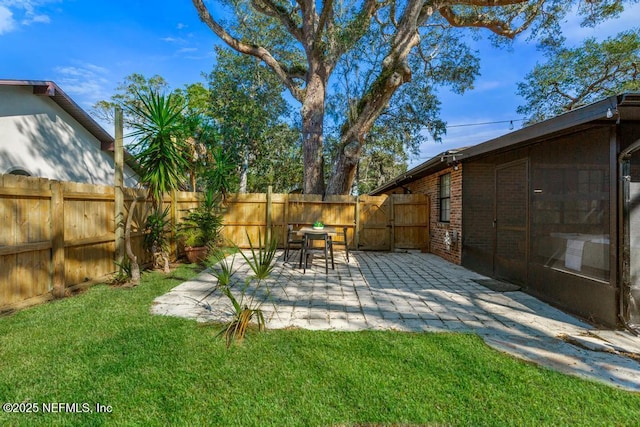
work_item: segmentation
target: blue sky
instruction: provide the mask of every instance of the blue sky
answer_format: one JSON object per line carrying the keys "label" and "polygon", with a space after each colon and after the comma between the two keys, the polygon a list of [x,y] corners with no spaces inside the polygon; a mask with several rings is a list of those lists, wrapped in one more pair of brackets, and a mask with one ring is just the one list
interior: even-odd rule
{"label": "blue sky", "polygon": [[[207,27],[201,23],[190,0],[157,1],[130,0],[0,0],[0,79],[53,80],[81,106],[87,110],[98,100],[108,99],[119,82],[132,73],[139,73],[149,77],[156,74],[163,76],[173,88],[204,80],[200,74],[212,70],[214,62],[213,45],[219,42]],[[419,158],[411,160],[411,167],[447,149],[479,143],[509,132],[509,121],[514,119],[516,128],[521,124],[515,108],[523,102],[516,94],[516,86],[541,58],[534,45],[521,40],[516,41],[512,50],[498,50],[481,41],[474,45],[481,55],[481,74],[476,81],[474,90],[458,96],[441,89],[442,117],[450,126],[502,121],[507,123],[449,128],[441,143],[430,142],[422,146]],[[563,28],[569,43],[575,45],[586,37],[594,35],[602,39],[634,26],[640,16],[640,3],[626,10],[620,19],[606,23],[595,30],[580,28],[577,20],[569,20]],[[104,126],[110,133],[114,130]]]}

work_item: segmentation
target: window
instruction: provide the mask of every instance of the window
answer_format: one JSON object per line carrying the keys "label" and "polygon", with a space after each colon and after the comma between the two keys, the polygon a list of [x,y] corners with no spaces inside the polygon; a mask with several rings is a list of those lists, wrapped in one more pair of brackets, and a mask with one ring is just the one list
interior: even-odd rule
{"label": "window", "polygon": [[16,168],[11,168],[11,169],[7,171],[7,174],[23,176],[31,176],[31,174],[23,168],[15,167]]}
{"label": "window", "polygon": [[450,211],[451,183],[451,173],[439,176],[439,207],[440,205],[439,220],[441,222],[450,222]]}

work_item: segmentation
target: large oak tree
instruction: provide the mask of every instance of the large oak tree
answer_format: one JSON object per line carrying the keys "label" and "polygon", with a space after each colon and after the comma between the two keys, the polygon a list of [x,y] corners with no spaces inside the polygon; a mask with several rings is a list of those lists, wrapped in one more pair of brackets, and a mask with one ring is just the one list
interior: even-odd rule
{"label": "large oak tree", "polygon": [[[202,21],[227,45],[238,52],[259,58],[274,72],[301,106],[304,166],[304,192],[316,194],[345,194],[350,191],[367,133],[371,130],[379,116],[388,108],[394,95],[402,85],[412,80],[412,73],[421,71],[414,63],[429,63],[448,47],[438,44],[439,33],[454,29],[486,29],[498,38],[511,39],[527,30],[532,37],[551,38],[560,33],[560,20],[569,12],[575,10],[584,15],[586,25],[620,13],[624,0],[347,0],[219,0],[216,18],[202,0],[192,0]],[[359,42],[366,36],[375,41],[371,44],[383,52],[379,62],[365,65],[375,72],[364,93],[344,115],[351,115],[343,127],[326,189],[323,174],[323,140],[327,94],[332,74],[345,54],[361,47]]]}
{"label": "large oak tree", "polygon": [[628,91],[640,91],[640,30],[636,29],[620,33],[601,42],[589,38],[575,48],[551,48],[546,51],[547,61],[537,65],[518,86],[518,93],[527,103],[518,107],[518,113],[524,115],[526,123],[531,124],[586,105],[601,99]]}

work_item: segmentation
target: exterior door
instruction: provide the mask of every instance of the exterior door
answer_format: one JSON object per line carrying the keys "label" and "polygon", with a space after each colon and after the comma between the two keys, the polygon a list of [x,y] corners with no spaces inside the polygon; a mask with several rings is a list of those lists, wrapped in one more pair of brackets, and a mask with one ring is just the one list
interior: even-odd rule
{"label": "exterior door", "polygon": [[495,235],[494,256],[494,277],[516,283],[525,284],[527,279],[528,223],[528,163],[526,159],[497,166],[495,172],[495,193],[494,224]]}

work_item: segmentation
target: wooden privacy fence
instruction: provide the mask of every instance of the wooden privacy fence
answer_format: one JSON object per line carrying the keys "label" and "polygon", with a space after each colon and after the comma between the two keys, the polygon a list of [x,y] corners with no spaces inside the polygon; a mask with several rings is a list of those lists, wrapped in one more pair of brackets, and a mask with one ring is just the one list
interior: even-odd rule
{"label": "wooden privacy fence", "polygon": [[[113,187],[53,181],[39,178],[0,174],[0,311],[18,305],[31,298],[47,298],[77,285],[101,279],[117,270],[115,261],[123,255],[123,230],[126,213],[135,197],[139,201],[132,217],[132,247],[141,262],[149,261],[142,247],[144,224],[151,209],[143,190],[127,189],[121,190]],[[429,200],[425,195],[333,196],[323,201],[320,196],[291,194],[267,194],[238,194],[227,198],[222,234],[229,242],[247,248],[250,240],[257,245],[259,232],[263,237],[270,229],[281,243],[285,241],[287,224],[310,225],[319,220],[330,226],[347,227],[349,248],[363,250],[428,249]],[[171,231],[189,209],[198,206],[201,195],[197,193],[177,192],[164,200],[164,207],[170,207]],[[174,234],[171,239],[171,253],[177,255],[176,238]],[[123,200],[123,209],[117,210],[119,200]]]}
{"label": "wooden privacy fence", "polygon": [[317,221],[339,228],[347,227],[347,239],[350,249],[373,250],[417,249],[426,251],[429,246],[429,198],[423,194],[399,194],[376,196],[329,196],[324,200],[318,195],[284,194],[238,194],[228,198],[224,221],[223,236],[241,247],[249,247],[248,237],[255,245],[258,240],[259,233],[264,237],[268,229],[272,230],[282,244],[286,239],[286,228],[289,223],[297,226],[310,225]]}
{"label": "wooden privacy fence", "polygon": [[[116,251],[123,247],[122,239],[118,245],[116,235],[121,236],[126,215],[122,214],[116,219],[116,191],[114,187],[53,181],[45,179],[10,175],[0,175],[0,307],[11,305],[33,297],[49,296],[54,289],[61,292],[70,287],[101,278],[116,271]],[[135,196],[139,201],[132,216],[132,249],[142,263],[148,260],[142,246],[144,224],[152,206],[145,199],[145,191],[125,188],[123,194],[125,213]],[[163,203],[170,208],[172,225],[179,221],[184,211],[198,205],[200,196],[196,193],[176,192],[173,198],[167,198]],[[175,237],[172,241],[172,253],[176,250]]]}

